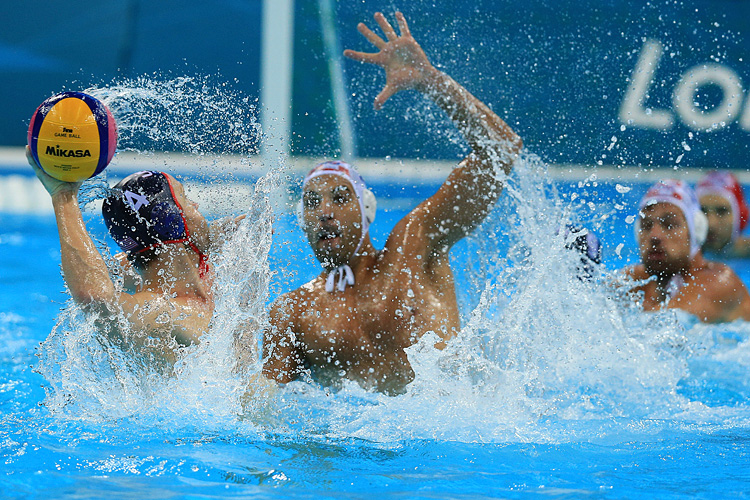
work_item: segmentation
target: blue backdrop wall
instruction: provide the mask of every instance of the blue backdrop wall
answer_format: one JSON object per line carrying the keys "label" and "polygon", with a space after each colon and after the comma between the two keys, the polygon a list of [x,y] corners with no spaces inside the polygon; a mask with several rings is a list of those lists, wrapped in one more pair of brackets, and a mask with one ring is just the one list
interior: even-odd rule
{"label": "blue backdrop wall", "polygon": [[[575,2],[527,0],[522,4],[497,0],[407,2],[365,1],[335,3],[335,25],[342,48],[371,49],[355,28],[358,21],[370,23],[376,9],[390,14],[398,7],[405,12],[413,33],[436,65],[456,78],[520,131],[530,149],[551,162],[562,163],[680,167],[725,167],[745,169],[750,143],[750,73],[748,69],[750,0],[664,1],[579,0]],[[64,89],[77,89],[144,75],[167,78],[177,75],[211,75],[255,100],[260,92],[261,0],[200,2],[192,0],[148,2],[139,0],[70,3],[53,0],[7,3],[0,38],[0,88],[3,98],[0,145],[23,145],[30,114],[45,97]],[[378,70],[345,60],[345,82],[353,118],[358,155],[367,157],[458,158],[464,151],[461,141],[441,114],[415,93],[398,94],[381,112],[373,112],[371,103],[384,81]],[[296,0],[295,9],[293,123],[295,154],[332,155],[338,148],[326,53],[322,42],[318,0]]]}

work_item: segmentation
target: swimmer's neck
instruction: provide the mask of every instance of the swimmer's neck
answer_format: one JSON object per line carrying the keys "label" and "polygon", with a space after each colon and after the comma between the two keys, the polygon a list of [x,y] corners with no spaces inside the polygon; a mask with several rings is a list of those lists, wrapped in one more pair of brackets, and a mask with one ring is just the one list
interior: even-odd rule
{"label": "swimmer's neck", "polygon": [[210,288],[205,279],[201,278],[200,267],[201,260],[199,255],[194,251],[181,243],[166,245],[164,251],[156,255],[140,273],[143,279],[143,290],[155,293],[168,293],[180,296],[194,296],[205,299],[210,296]]}
{"label": "swimmer's neck", "polygon": [[363,242],[360,248],[355,254],[350,257],[348,261],[340,264],[328,263],[321,263],[323,266],[323,270],[321,276],[325,277],[340,266],[344,265],[348,265],[356,276],[359,272],[370,268],[377,257],[379,252],[374,248],[368,235]]}
{"label": "swimmer's neck", "polygon": [[660,292],[665,293],[672,287],[675,279],[681,278],[686,282],[692,280],[694,277],[696,272],[706,267],[708,263],[704,258],[702,252],[698,251],[690,260],[687,265],[683,267],[676,272],[669,274],[658,274],[653,276]]}

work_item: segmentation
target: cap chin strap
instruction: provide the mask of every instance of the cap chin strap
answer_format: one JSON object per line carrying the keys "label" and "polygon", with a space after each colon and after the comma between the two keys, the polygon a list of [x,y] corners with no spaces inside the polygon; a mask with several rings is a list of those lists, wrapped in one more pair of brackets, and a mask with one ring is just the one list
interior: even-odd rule
{"label": "cap chin strap", "polygon": [[205,279],[210,270],[207,255],[200,251],[194,243],[188,241],[189,247],[198,255],[199,259],[199,264],[198,269],[200,279]]}
{"label": "cap chin strap", "polygon": [[666,288],[666,292],[667,302],[671,300],[679,293],[680,289],[684,286],[685,282],[683,275],[679,273],[672,276],[669,281]]}
{"label": "cap chin strap", "polygon": [[[336,284],[335,289],[343,292],[346,288],[347,285],[354,285],[355,281],[353,272],[351,268],[347,263],[337,267],[329,273],[326,282],[326,292],[334,292],[334,284]],[[367,233],[363,232],[357,247],[350,257],[350,259],[358,253],[363,243]]]}
{"label": "cap chin strap", "polygon": [[205,279],[209,271],[208,256],[201,251],[191,239],[191,233],[182,207],[178,201],[175,195],[174,189],[171,182],[167,176],[166,177],[172,199],[179,210],[180,216],[183,222],[185,237],[179,241],[187,244],[191,250],[192,250],[197,254],[199,259],[198,271],[200,279]]}
{"label": "cap chin strap", "polygon": [[354,285],[355,281],[353,272],[348,264],[345,264],[336,268],[328,274],[325,287],[327,293],[334,292],[334,287],[339,291],[344,291],[347,285]]}

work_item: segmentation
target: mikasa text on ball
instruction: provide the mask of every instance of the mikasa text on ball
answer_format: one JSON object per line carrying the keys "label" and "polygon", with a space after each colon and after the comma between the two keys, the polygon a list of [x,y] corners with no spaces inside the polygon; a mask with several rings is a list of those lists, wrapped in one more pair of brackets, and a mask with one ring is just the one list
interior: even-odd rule
{"label": "mikasa text on ball", "polygon": [[44,101],[33,114],[29,128],[27,141],[33,156],[41,168],[49,175],[59,180],[70,182],[82,181],[101,173],[112,159],[116,150],[117,136],[117,128],[113,116],[107,107],[97,99],[87,94],[79,92],[63,92]]}

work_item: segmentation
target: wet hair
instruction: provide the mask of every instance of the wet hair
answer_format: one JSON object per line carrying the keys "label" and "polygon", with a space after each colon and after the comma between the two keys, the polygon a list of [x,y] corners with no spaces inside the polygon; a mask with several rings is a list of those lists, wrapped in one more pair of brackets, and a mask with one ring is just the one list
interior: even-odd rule
{"label": "wet hair", "polygon": [[153,171],[141,171],[128,176],[113,187],[102,205],[102,214],[109,233],[135,266],[142,269],[155,255],[161,245],[188,241],[189,236],[182,208],[176,200],[173,189],[168,177],[165,173]]}

